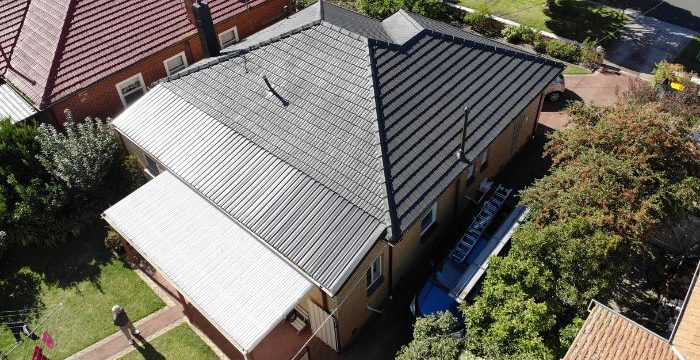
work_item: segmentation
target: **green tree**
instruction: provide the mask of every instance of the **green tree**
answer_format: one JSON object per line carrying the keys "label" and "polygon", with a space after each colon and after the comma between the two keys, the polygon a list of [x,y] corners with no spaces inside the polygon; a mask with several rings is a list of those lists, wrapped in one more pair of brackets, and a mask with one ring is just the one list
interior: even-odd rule
{"label": "green tree", "polygon": [[[553,160],[552,172],[521,193],[521,202],[531,208],[530,220],[513,236],[511,252],[506,256],[492,260],[481,294],[464,310],[471,349],[475,354],[491,358],[549,359],[563,355],[586,314],[586,305],[591,298],[605,301],[611,297],[616,285],[634,268],[634,261],[643,258],[662,263],[649,257],[650,239],[654,239],[683,245],[684,250],[695,244],[686,238],[695,232],[696,224],[683,222],[698,214],[700,199],[700,150],[692,135],[694,130],[687,116],[694,105],[683,98],[672,103],[657,100],[649,101],[637,94],[622,103],[604,107],[576,104],[569,109],[574,128],[552,134],[545,151]],[[671,238],[658,236],[659,232],[669,233],[667,228],[676,229]],[[656,266],[663,272],[674,266]],[[677,229],[669,224],[680,224]]]}
{"label": "green tree", "polygon": [[402,8],[403,4],[403,0],[360,0],[359,5],[360,9],[366,14],[372,17],[379,19],[384,19],[388,17]]}
{"label": "green tree", "polygon": [[457,327],[457,319],[449,312],[443,312],[438,315],[431,315],[418,319],[414,326],[413,335],[414,339],[410,344],[403,346],[397,355],[397,360],[458,360],[464,349],[463,340],[460,336],[456,336],[452,335]]}
{"label": "green tree", "polygon": [[552,331],[556,319],[549,309],[555,302],[552,296],[554,281],[551,272],[533,258],[522,259],[511,256],[500,258],[492,258],[482,292],[471,305],[463,307],[466,323],[466,337],[470,339],[468,347],[476,354],[491,358],[503,358],[507,356],[515,356],[522,359],[553,359],[552,351],[548,347],[542,334]]}
{"label": "green tree", "polygon": [[0,120],[0,229],[3,233],[2,240],[4,248],[13,244],[27,245],[40,242],[49,243],[55,241],[54,224],[61,226],[55,219],[60,218],[66,205],[66,194],[61,184],[54,182],[35,156],[39,152],[40,146],[36,139],[39,133],[38,127],[31,123],[21,122],[13,125],[9,120]]}
{"label": "green tree", "polygon": [[366,14],[377,19],[385,19],[401,9],[439,20],[443,20],[448,18],[448,12],[449,8],[441,0],[359,0],[359,8]]}
{"label": "green tree", "polygon": [[42,123],[38,137],[41,149],[37,156],[41,163],[54,178],[59,179],[74,193],[82,195],[91,194],[101,188],[106,176],[120,155],[120,149],[112,132],[105,123],[98,119],[93,120],[89,118],[83,122],[77,123],[70,121],[65,124],[65,133],[60,133],[53,127]]}

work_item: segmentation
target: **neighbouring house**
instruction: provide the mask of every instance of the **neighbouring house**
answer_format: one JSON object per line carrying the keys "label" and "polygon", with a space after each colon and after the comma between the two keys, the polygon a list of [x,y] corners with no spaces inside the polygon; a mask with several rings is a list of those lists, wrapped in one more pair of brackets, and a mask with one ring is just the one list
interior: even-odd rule
{"label": "neighbouring house", "polygon": [[[135,154],[154,179],[103,213],[104,219],[125,238],[128,250],[140,255],[174,286],[191,313],[206,320],[203,326],[229,356],[281,360],[316,344],[339,351],[347,347],[373,313],[384,305],[396,287],[411,280],[409,270],[469,207],[483,179],[495,177],[532,135],[541,109],[544,88],[564,70],[561,64],[403,10],[381,22],[325,2],[319,2],[228,48],[222,55],[201,61],[159,83],[112,122],[130,153]],[[312,350],[304,355],[321,360],[323,351]]]}
{"label": "neighbouring house", "polygon": [[697,280],[700,273],[700,263],[699,263],[674,327],[668,338],[663,337],[604,305],[596,301],[592,301],[589,310],[589,315],[569,349],[564,359],[568,360],[583,359],[624,359],[647,360],[695,360],[700,359],[700,286]]}
{"label": "neighbouring house", "polygon": [[[0,118],[10,117],[16,122],[35,115],[43,122],[62,124],[65,120],[64,110],[69,109],[75,119],[114,116],[148,90],[147,86],[200,60],[205,56],[198,34],[193,7],[194,0],[3,0],[0,5]],[[219,47],[226,47],[284,17],[291,4],[290,0],[209,0],[209,6]]]}

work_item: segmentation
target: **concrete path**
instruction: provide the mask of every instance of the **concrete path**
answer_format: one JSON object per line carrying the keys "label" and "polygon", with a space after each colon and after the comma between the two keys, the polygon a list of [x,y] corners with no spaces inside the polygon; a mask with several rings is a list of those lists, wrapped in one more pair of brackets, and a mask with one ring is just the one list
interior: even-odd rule
{"label": "concrete path", "polygon": [[590,104],[603,105],[608,105],[616,102],[620,100],[625,92],[629,90],[634,81],[640,81],[632,76],[624,73],[610,72],[596,72],[595,74],[589,75],[565,75],[565,83],[567,90],[562,99],[556,103],[545,101],[542,112],[540,116],[539,123],[543,126],[553,130],[559,130],[565,128],[569,125],[569,116],[562,111],[568,101],[583,101]]}
{"label": "concrete path", "polygon": [[656,63],[663,60],[672,60],[676,58],[689,42],[691,37],[696,31],[672,24],[647,16],[639,16],[638,12],[629,10],[625,12],[629,20],[621,32],[619,37],[609,48],[606,55],[606,60],[611,63],[640,74],[644,77],[649,77]]}
{"label": "concrete path", "polygon": [[153,339],[182,322],[186,320],[183,307],[171,294],[175,294],[175,289],[161,287],[140,269],[134,270],[144,282],[166,303],[166,307],[134,323],[135,327],[142,333],[135,340],[135,345],[130,345],[122,333],[118,329],[111,335],[83,350],[71,356],[66,360],[98,360],[115,359],[122,356],[132,350],[142,350],[152,346],[147,342]]}

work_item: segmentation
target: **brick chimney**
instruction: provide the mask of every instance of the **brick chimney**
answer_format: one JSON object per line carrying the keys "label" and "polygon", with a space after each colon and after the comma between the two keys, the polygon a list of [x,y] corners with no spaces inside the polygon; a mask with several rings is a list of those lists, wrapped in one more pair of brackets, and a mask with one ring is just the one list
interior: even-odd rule
{"label": "brick chimney", "polygon": [[202,46],[204,57],[210,57],[220,55],[220,46],[217,37],[215,33],[213,20],[210,9],[207,3],[202,1],[197,2],[192,4],[193,11],[197,29]]}

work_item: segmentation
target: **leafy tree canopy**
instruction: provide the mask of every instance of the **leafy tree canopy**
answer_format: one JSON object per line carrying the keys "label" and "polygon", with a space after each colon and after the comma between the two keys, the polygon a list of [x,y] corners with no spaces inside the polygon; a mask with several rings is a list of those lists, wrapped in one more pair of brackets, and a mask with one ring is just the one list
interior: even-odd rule
{"label": "leafy tree canopy", "polygon": [[438,315],[430,315],[419,319],[415,322],[413,333],[414,339],[410,344],[403,347],[397,355],[397,360],[458,360],[463,350],[463,339],[459,336],[452,335],[457,325],[457,319],[449,312],[443,312]]}

